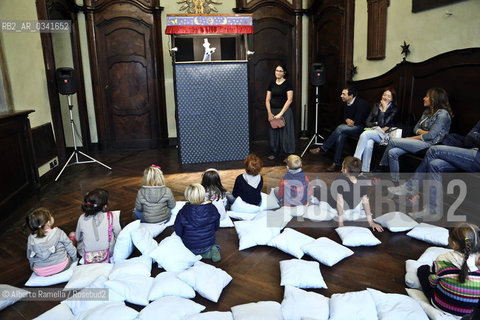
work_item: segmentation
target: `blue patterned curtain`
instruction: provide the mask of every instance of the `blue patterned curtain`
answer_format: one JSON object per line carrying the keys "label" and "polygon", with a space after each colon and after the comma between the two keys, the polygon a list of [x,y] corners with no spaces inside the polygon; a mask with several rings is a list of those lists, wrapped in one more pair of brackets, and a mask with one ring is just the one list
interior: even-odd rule
{"label": "blue patterned curtain", "polygon": [[238,160],[243,160],[249,153],[248,85],[247,62],[223,62],[221,63],[196,63],[176,64],[177,124],[177,132],[179,141],[181,164]]}

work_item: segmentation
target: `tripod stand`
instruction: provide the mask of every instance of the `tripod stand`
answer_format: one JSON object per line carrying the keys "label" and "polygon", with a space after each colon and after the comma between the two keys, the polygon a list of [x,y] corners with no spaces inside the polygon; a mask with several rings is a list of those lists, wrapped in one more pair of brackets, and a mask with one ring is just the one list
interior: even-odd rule
{"label": "tripod stand", "polygon": [[[67,166],[77,164],[93,163],[95,162],[109,169],[109,170],[113,170],[108,166],[90,156],[86,154],[81,151],[77,150],[77,147],[75,133],[75,129],[72,111],[73,107],[71,100],[71,96],[69,93],[67,96],[68,102],[69,112],[73,138],[74,150],[65,164],[60,172],[55,179],[55,181],[57,181]],[[84,156],[89,159],[91,160],[87,161],[79,161],[79,154],[80,154]],[[76,160],[71,163],[70,162],[72,159],[74,155]]]}
{"label": "tripod stand", "polygon": [[316,107],[315,120],[315,133],[309,141],[309,142],[306,147],[302,153],[300,157],[303,157],[305,153],[308,149],[312,143],[314,141],[315,141],[314,145],[323,145],[323,143],[322,142],[318,142],[318,138],[325,140],[323,136],[318,133],[318,117],[319,99],[319,95],[318,90],[319,92],[319,86],[316,86],[316,98],[315,103]]}

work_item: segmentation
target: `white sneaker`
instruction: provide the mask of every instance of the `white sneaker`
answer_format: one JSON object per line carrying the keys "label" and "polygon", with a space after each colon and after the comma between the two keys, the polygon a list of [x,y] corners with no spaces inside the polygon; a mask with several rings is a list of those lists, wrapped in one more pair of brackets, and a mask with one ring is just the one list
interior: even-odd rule
{"label": "white sneaker", "polygon": [[416,193],[417,192],[413,189],[408,188],[407,184],[405,183],[398,186],[397,187],[393,186],[387,188],[389,192],[395,195],[400,196],[412,195]]}

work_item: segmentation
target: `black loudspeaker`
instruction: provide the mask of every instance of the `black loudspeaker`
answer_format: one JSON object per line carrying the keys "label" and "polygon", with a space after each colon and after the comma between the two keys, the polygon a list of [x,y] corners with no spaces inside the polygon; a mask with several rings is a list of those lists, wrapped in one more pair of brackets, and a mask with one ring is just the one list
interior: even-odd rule
{"label": "black loudspeaker", "polygon": [[325,68],[323,64],[321,63],[313,63],[311,69],[311,81],[312,85],[316,86],[320,86],[325,84],[326,79],[325,74]]}
{"label": "black loudspeaker", "polygon": [[63,67],[65,68],[58,68],[56,71],[56,76],[58,92],[63,95],[70,95],[76,93],[77,89],[76,82],[74,76],[74,70],[71,68]]}

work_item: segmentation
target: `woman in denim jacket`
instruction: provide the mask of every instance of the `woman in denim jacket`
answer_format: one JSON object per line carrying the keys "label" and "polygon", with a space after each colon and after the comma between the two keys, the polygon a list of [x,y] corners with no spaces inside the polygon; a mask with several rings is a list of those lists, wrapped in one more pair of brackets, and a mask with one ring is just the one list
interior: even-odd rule
{"label": "woman in denim jacket", "polygon": [[447,94],[445,90],[441,88],[432,88],[427,91],[426,95],[423,99],[424,105],[428,109],[424,111],[421,118],[415,126],[413,131],[416,135],[406,138],[392,139],[389,143],[379,165],[384,166],[390,166],[390,170],[393,181],[397,182],[399,179],[399,157],[407,153],[416,153],[429,148],[431,146],[440,143],[448,133],[450,129],[452,113]]}
{"label": "woman in denim jacket", "polygon": [[366,126],[370,128],[367,129],[360,135],[355,152],[354,157],[362,160],[362,172],[369,172],[372,155],[375,142],[379,143],[388,141],[388,135],[386,131],[393,127],[399,109],[396,106],[396,91],[392,88],[386,88],[383,93],[380,102],[375,104],[366,121]]}

